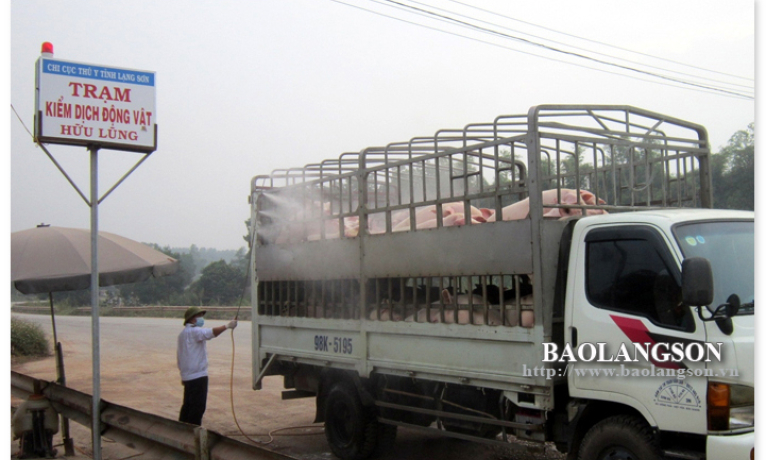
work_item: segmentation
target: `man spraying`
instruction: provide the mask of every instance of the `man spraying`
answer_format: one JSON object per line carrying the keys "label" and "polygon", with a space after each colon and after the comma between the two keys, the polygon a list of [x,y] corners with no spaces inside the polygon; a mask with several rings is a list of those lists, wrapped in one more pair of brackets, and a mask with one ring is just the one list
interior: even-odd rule
{"label": "man spraying", "polygon": [[234,320],[225,325],[212,328],[203,328],[206,311],[196,307],[189,307],[184,314],[184,330],[178,335],[177,356],[177,363],[181,376],[184,392],[183,402],[179,417],[179,421],[200,426],[206,407],[208,387],[208,366],[206,342],[218,336],[227,329],[235,329],[238,321]]}

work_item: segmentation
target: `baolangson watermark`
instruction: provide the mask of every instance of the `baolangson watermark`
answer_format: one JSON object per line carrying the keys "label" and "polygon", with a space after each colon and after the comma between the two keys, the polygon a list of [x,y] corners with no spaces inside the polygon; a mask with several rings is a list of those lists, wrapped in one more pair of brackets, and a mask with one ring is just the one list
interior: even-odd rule
{"label": "baolangson watermark", "polygon": [[543,362],[549,363],[556,362],[562,363],[589,362],[607,363],[612,362],[637,362],[642,361],[655,363],[680,362],[684,361],[701,362],[722,361],[721,348],[723,343],[690,342],[686,343],[676,342],[672,343],[660,342],[632,343],[628,345],[622,343],[616,353],[610,353],[607,349],[607,343],[601,342],[594,343],[584,342],[573,349],[570,344],[566,344],[560,353],[557,344],[550,342],[543,342]]}
{"label": "baolangson watermark", "polygon": [[624,363],[617,367],[595,368],[584,368],[576,367],[570,368],[570,363],[562,368],[553,368],[538,366],[530,368],[524,363],[522,372],[524,377],[544,377],[548,380],[559,377],[566,377],[570,375],[578,377],[606,378],[613,377],[671,377],[683,380],[688,377],[726,377],[735,378],[739,377],[739,371],[735,369],[724,369],[718,370],[706,369],[668,368],[657,367],[653,365],[645,368],[628,368]]}

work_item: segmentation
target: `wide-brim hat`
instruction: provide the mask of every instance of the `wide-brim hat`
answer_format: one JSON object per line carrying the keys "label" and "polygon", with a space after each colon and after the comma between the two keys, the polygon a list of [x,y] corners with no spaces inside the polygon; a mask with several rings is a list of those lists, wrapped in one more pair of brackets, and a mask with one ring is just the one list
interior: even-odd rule
{"label": "wide-brim hat", "polygon": [[192,306],[187,309],[184,315],[184,325],[189,322],[190,319],[200,314],[204,315],[206,314],[206,310],[201,309],[200,307]]}

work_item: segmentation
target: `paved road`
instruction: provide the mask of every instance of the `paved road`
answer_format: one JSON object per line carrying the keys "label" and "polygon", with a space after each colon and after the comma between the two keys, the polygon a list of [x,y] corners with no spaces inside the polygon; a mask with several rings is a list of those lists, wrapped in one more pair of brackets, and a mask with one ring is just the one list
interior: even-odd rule
{"label": "paved road", "polygon": [[[182,319],[102,317],[100,322],[101,374],[101,394],[103,399],[142,411],[173,419],[177,418],[182,400],[182,388],[175,362],[176,337],[182,328]],[[236,416],[242,430],[249,435],[264,433],[281,428],[312,425],[315,407],[315,398],[281,401],[282,382],[280,377],[266,377],[262,391],[252,391],[251,358],[251,323],[242,321],[232,335],[230,330],[208,343],[210,382],[207,410],[202,423],[207,428],[245,441],[235,423],[231,401],[233,397]],[[411,460],[429,458],[456,460],[466,458],[500,460],[560,459],[560,455],[547,446],[544,452],[530,453],[523,445],[512,445],[507,448],[481,445],[400,429],[395,448],[383,460]],[[67,382],[68,386],[90,394],[92,390],[91,317],[57,316],[57,335],[63,347]],[[333,459],[320,428],[290,430],[286,432],[321,433],[317,435],[276,437],[268,448],[305,460],[320,460]],[[13,365],[13,370],[39,378],[55,380],[55,366],[53,358]],[[79,452],[88,453],[90,449],[90,432],[73,422],[73,437]],[[103,446],[104,459],[120,459],[138,453],[124,446],[114,445],[106,441]],[[18,317],[40,324],[48,335],[52,336],[50,316],[41,315],[13,314]],[[221,320],[208,320],[205,327],[214,327],[226,323]],[[232,381],[231,366],[233,352],[235,365]],[[150,453],[132,459],[151,459]],[[260,441],[266,441],[269,437],[256,437]]]}

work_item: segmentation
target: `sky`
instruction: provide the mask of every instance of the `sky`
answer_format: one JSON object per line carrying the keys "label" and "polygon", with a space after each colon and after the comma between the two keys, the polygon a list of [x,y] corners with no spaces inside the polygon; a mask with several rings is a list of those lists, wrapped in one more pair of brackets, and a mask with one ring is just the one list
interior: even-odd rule
{"label": "sky", "polygon": [[[56,59],[156,72],[156,116],[159,146],[99,207],[99,229],[160,246],[236,249],[244,246],[251,178],[256,175],[338,157],[342,153],[433,134],[436,130],[489,121],[502,114],[522,114],[538,104],[629,104],[706,126],[714,152],[755,119],[755,100],[648,75],[673,70],[675,80],[709,79],[703,84],[753,94],[755,67],[755,9],[762,5],[751,1],[689,0],[626,2],[583,0],[494,1],[486,0],[395,0],[409,9],[384,0],[132,1],[128,2],[11,0],[10,7],[10,89],[9,136],[10,231],[23,230],[42,223],[66,227],[90,228],[90,209],[27,132],[33,128],[35,65],[43,42],[52,42]],[[142,158],[143,154],[103,149],[99,154],[99,190],[106,191]],[[89,155],[84,147],[49,145],[48,149],[87,196],[89,192]],[[529,41],[594,57],[590,61],[533,45]],[[460,23],[434,20],[413,7],[458,19]],[[465,26],[466,21],[498,33],[490,35]],[[620,68],[597,61],[620,62]],[[641,74],[625,67],[644,69]]]}

